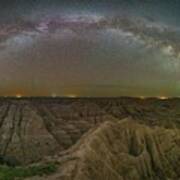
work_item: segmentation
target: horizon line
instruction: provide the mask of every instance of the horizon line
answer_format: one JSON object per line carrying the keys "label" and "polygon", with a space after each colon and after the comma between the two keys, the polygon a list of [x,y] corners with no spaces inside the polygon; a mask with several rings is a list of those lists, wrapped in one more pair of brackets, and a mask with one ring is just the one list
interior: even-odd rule
{"label": "horizon line", "polygon": [[48,96],[42,96],[44,95],[40,96],[41,95],[35,96],[22,96],[12,95],[10,96],[0,96],[0,98],[8,98],[19,99],[34,98],[49,98],[56,99],[61,98],[74,99],[78,98],[76,99],[81,98],[133,98],[144,99],[148,99],[152,98],[165,100],[166,99],[180,98],[180,96],[133,96],[129,95],[131,96],[126,95],[116,96],[50,96],[52,95]]}

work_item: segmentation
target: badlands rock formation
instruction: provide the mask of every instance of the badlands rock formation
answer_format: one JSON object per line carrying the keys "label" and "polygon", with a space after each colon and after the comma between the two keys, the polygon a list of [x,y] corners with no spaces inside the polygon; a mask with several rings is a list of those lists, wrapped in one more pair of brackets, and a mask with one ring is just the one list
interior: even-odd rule
{"label": "badlands rock formation", "polygon": [[56,180],[54,179],[69,180],[145,180],[165,180],[171,179],[176,180],[180,178],[180,130],[167,129],[158,127],[151,128],[141,124],[137,123],[131,118],[127,118],[120,121],[108,121],[91,130],[81,138],[79,142],[67,151],[63,152],[50,160],[59,163],[59,173],[49,177],[44,177],[41,179],[49,179]]}
{"label": "badlands rock formation", "polygon": [[142,180],[146,179],[155,180],[166,180],[170,179],[175,180],[180,179],[180,133],[179,129],[180,121],[180,99],[174,99],[163,100],[155,99],[119,98],[62,99],[60,98],[34,98],[14,99],[0,99],[0,154],[4,156],[16,158],[22,164],[27,164],[50,161],[58,163],[58,172],[52,176],[46,177],[36,177],[32,179],[42,179],[53,180],[57,179],[68,180],[99,180],[103,179],[108,180]]}

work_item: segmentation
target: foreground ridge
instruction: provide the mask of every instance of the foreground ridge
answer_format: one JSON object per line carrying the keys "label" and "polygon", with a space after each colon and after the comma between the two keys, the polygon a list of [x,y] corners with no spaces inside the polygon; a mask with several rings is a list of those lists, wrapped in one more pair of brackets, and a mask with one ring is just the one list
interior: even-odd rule
{"label": "foreground ridge", "polygon": [[67,151],[49,159],[51,161],[59,162],[59,173],[51,177],[43,178],[41,179],[50,179],[54,180],[58,178],[64,180],[68,179],[71,180],[100,180],[104,179],[109,180],[139,180],[143,179],[154,180],[170,179],[177,180],[180,176],[180,135],[180,131],[176,130],[157,127],[151,128],[136,122],[132,118],[127,118],[121,121],[108,121],[91,130],[81,138],[79,142]]}

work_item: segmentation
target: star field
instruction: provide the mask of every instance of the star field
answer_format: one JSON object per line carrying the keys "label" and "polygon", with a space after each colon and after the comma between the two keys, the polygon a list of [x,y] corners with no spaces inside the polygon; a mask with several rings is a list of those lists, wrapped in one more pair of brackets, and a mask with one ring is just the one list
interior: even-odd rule
{"label": "star field", "polygon": [[180,5],[177,0],[171,1],[145,1],[132,0],[126,1],[103,1],[99,2],[93,1],[72,1],[68,3],[65,1],[29,1],[17,0],[11,3],[1,1],[0,22],[0,95],[5,96],[12,96],[19,94],[26,96],[102,96],[180,96],[180,26],[178,19],[180,15],[178,9]]}

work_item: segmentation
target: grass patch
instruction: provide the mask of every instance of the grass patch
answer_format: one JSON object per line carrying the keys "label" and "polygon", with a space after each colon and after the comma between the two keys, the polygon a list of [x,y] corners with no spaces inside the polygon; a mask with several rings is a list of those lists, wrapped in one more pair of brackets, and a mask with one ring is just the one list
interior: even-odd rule
{"label": "grass patch", "polygon": [[49,175],[55,172],[56,172],[57,168],[58,167],[54,164],[47,164],[45,165],[40,165],[28,167],[19,167],[15,168],[4,166],[0,166],[0,180],[14,180],[16,179],[21,180],[28,177],[37,176]]}

